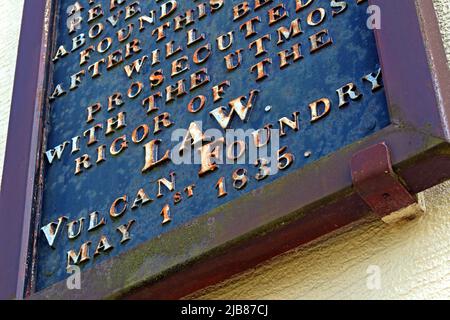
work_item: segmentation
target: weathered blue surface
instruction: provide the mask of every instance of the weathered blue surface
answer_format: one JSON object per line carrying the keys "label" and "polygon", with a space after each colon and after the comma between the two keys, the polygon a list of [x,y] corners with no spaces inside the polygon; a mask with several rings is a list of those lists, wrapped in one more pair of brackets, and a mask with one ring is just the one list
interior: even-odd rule
{"label": "weathered blue surface", "polygon": [[[208,97],[207,107],[197,114],[191,114],[186,111],[186,106],[193,95],[187,95],[168,105],[162,105],[160,112],[170,112],[175,125],[156,136],[163,141],[162,150],[174,145],[170,140],[172,129],[187,128],[192,121],[202,120],[204,129],[219,128],[216,122],[207,114],[213,109],[256,88],[261,91],[248,122],[243,124],[236,116],[232,123],[231,128],[258,129],[269,123],[276,124],[280,117],[290,117],[293,111],[300,111],[300,132],[290,132],[282,141],[296,157],[294,166],[259,183],[252,178],[245,190],[237,191],[232,187],[230,178],[233,171],[242,167],[247,168],[252,177],[258,171],[253,165],[223,165],[214,173],[198,179],[199,165],[176,166],[169,162],[146,174],[140,173],[144,162],[142,145],[129,144],[129,149],[115,159],[108,154],[108,160],[79,176],[74,176],[75,158],[87,152],[95,159],[97,145],[110,143],[124,133],[130,138],[134,127],[144,123],[151,125],[154,114],[147,116],[140,103],[145,94],[133,101],[125,99],[125,104],[118,111],[127,111],[127,128],[107,137],[100,133],[100,143],[88,148],[83,139],[81,152],[74,155],[66,152],[61,160],[46,168],[42,226],[64,215],[72,220],[88,216],[91,211],[99,211],[107,220],[107,226],[89,234],[85,228],[80,237],[72,242],[67,239],[66,226],[56,242],[56,249],[49,248],[43,233],[39,234],[38,249],[37,288],[42,289],[68,276],[65,270],[67,250],[78,250],[83,241],[92,241],[91,256],[101,235],[107,235],[115,249],[90,261],[82,267],[88,268],[185,223],[256,188],[260,188],[276,179],[377,131],[390,123],[383,90],[373,94],[369,84],[362,85],[361,77],[379,68],[373,32],[366,27],[366,4],[357,6],[354,1],[348,1],[349,8],[343,13],[333,18],[328,1],[317,1],[308,9],[296,14],[294,1],[283,1],[289,9],[289,17],[272,27],[267,27],[267,9],[276,5],[278,1],[237,22],[232,23],[232,5],[241,1],[229,1],[214,15],[195,22],[193,26],[206,34],[207,41],[212,43],[214,54],[203,67],[207,67],[211,80],[210,84],[194,92]],[[124,94],[132,81],[126,77],[122,65],[110,71],[104,70],[101,77],[93,80],[86,76],[80,88],[52,102],[48,144],[50,148],[81,134],[92,126],[85,123],[86,107],[98,101],[106,108],[108,96],[118,90]],[[152,198],[156,197],[156,179],[169,176],[169,172],[176,172],[177,191],[183,191],[185,186],[196,183],[195,196],[174,206],[169,194],[135,211],[128,210],[118,221],[112,221],[108,216],[110,204],[118,197],[127,194],[131,201],[138,190],[143,187]],[[269,32],[272,36],[267,55],[255,59],[253,51],[247,50],[248,44],[257,37],[246,40],[238,28],[240,24],[255,15],[261,15],[262,23],[256,26],[259,37]],[[215,44],[216,36],[235,30],[235,43],[232,49],[245,48],[243,66],[234,72],[227,72],[222,57],[231,51],[219,52]],[[68,83],[69,76],[80,71],[78,51],[60,60],[55,66],[54,83]],[[324,120],[312,125],[309,120],[308,103],[323,97],[329,97],[333,103],[331,114]],[[365,97],[339,110],[336,89],[354,80]],[[296,17],[301,18],[304,33],[280,46],[276,45],[276,27],[288,25]],[[282,71],[278,67],[279,60],[276,53],[288,48],[295,43],[301,43],[305,58]],[[335,44],[313,55],[309,54],[308,37],[324,28],[328,28]],[[267,56],[272,58],[274,64],[268,68],[271,77],[257,84],[248,70],[254,64]],[[147,25],[147,31],[140,33],[135,31],[131,39],[138,36],[144,50],[135,57],[150,53],[155,48],[163,48],[166,41],[156,44],[150,34],[151,27]],[[326,21],[318,27],[307,27],[304,19],[313,7],[323,6],[327,13]],[[65,10],[72,0],[63,0],[60,11],[58,44],[71,45],[71,38],[66,31]],[[232,83],[221,104],[212,104],[210,87],[228,79]],[[132,240],[124,245],[119,244],[120,234],[114,229],[132,219],[138,220],[131,231]],[[228,183],[228,197],[218,199],[214,187],[220,176],[225,176]],[[173,222],[162,227],[159,214],[165,203],[170,203]],[[168,39],[182,39],[184,54],[190,56],[199,45],[186,49],[184,31],[174,33],[170,31]],[[161,89],[201,68],[191,63],[191,70],[173,79],[168,76]],[[176,16],[194,7],[198,1],[180,1]],[[133,77],[146,85],[145,93],[149,93],[148,85],[149,67],[147,63],[143,74]],[[116,42],[107,54],[92,53],[91,63],[125,45]],[[121,20],[118,27],[113,28],[101,18],[107,26],[103,36],[109,35],[114,38],[114,33],[126,24]],[[95,123],[104,123],[107,118],[117,115],[117,111],[112,113],[102,112],[97,115]],[[156,7],[154,1],[141,1],[142,14]],[[172,58],[156,67],[169,73]],[[109,1],[101,0],[105,8],[105,16],[109,16]],[[304,151],[313,151],[310,158],[303,157]],[[87,0],[80,0],[81,4],[88,10]],[[263,111],[267,105],[273,106],[270,112]],[[127,21],[137,24],[137,17]],[[85,23],[81,32],[88,32]],[[152,134],[145,142],[155,138]],[[130,64],[135,58],[126,61]]]}

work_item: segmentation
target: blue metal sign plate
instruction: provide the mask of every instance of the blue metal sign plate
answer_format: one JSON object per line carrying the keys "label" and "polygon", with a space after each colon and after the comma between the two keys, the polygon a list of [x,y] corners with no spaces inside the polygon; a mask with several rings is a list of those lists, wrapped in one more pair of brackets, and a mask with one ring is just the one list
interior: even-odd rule
{"label": "blue metal sign plate", "polygon": [[[36,289],[41,290],[69,277],[67,267],[74,265],[87,269],[207,214],[214,209],[261,188],[294,171],[301,170],[319,160],[388,126],[390,122],[372,26],[376,27],[376,8],[369,12],[367,1],[280,1],[248,0],[152,1],[60,0],[56,15],[56,35],[52,56],[50,96],[40,229],[37,240]],[[196,127],[209,138],[196,145],[189,157],[192,163],[179,163],[178,151],[186,136],[186,146],[191,146]],[[185,252],[187,261],[198,246],[188,238],[180,238],[176,251]],[[243,142],[229,143],[241,128],[247,134],[234,139]],[[240,156],[233,164],[229,158]],[[166,264],[163,256],[155,258]],[[266,144],[269,132],[272,140]],[[237,217],[236,229],[241,222]]]}

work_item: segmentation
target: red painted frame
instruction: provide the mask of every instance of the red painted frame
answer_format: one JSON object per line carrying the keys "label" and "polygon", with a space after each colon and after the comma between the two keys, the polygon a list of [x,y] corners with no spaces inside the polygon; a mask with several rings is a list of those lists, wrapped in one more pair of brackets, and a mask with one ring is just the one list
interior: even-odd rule
{"label": "red painted frame", "polygon": [[[120,272],[125,266],[131,275],[139,269],[139,260],[130,266],[129,262],[147,252],[156,241],[170,241],[176,233],[194,232],[205,217],[200,218],[190,229],[183,227],[163,236],[161,240],[152,240],[83,273],[83,290],[67,292],[64,283],[59,283],[43,291],[32,294],[30,298],[88,299],[107,298],[133,298],[176,299],[218,282],[290,249],[309,242],[323,235],[350,224],[370,214],[367,206],[351,185],[350,158],[357,152],[376,143],[385,142],[390,148],[394,168],[411,193],[418,193],[450,178],[450,74],[433,5],[431,0],[371,0],[371,4],[380,5],[382,16],[382,29],[375,31],[392,121],[391,126],[320,161],[311,166],[280,179],[277,185],[270,185],[209,214],[216,219],[217,233],[202,249],[202,254],[192,257],[188,262],[182,254],[168,253],[173,264],[171,270],[161,270],[164,276],[156,280],[157,271],[151,270],[139,274],[139,279],[129,284]],[[33,256],[34,206],[37,186],[40,181],[37,172],[43,135],[43,96],[46,86],[46,58],[50,33],[41,33],[51,22],[50,0],[25,0],[25,5],[9,130],[2,190],[0,200],[0,242],[9,244],[0,246],[0,298],[24,298],[28,280],[27,265]],[[247,215],[245,222],[236,229],[234,212],[237,207]],[[101,283],[102,275],[106,270],[115,281]]]}

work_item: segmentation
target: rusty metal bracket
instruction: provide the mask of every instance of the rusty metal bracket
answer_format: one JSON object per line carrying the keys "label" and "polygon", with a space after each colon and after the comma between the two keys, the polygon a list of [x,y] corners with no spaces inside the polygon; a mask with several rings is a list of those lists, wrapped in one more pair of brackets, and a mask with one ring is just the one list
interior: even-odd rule
{"label": "rusty metal bracket", "polygon": [[390,223],[405,218],[410,218],[422,211],[415,196],[410,193],[393,170],[389,148],[385,143],[380,143],[359,152],[352,157],[351,162],[351,170],[353,185],[356,191],[367,204],[375,214],[379,216],[385,222]]}

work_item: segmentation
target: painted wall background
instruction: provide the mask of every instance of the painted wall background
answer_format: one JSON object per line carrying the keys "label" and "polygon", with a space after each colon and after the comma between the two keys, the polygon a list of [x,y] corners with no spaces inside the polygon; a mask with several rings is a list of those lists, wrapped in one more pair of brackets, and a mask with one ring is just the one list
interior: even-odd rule
{"label": "painted wall background", "polygon": [[[202,299],[338,299],[450,299],[450,181],[425,192],[422,196],[427,209],[426,214],[412,221],[395,225],[388,225],[373,219],[367,220],[342,232],[304,247],[298,248],[223,283],[196,294],[191,297]],[[1,0],[0,5],[0,93],[0,178],[1,178],[8,123],[23,0]],[[439,17],[450,66],[450,0],[434,0]],[[377,284],[373,281],[376,271],[380,272],[380,287],[370,290],[366,284]]]}
{"label": "painted wall background", "polygon": [[0,3],[0,85],[0,185],[3,172],[4,152],[6,145],[6,139],[8,127],[9,115],[16,62],[21,19],[22,16],[23,0],[1,0]]}

